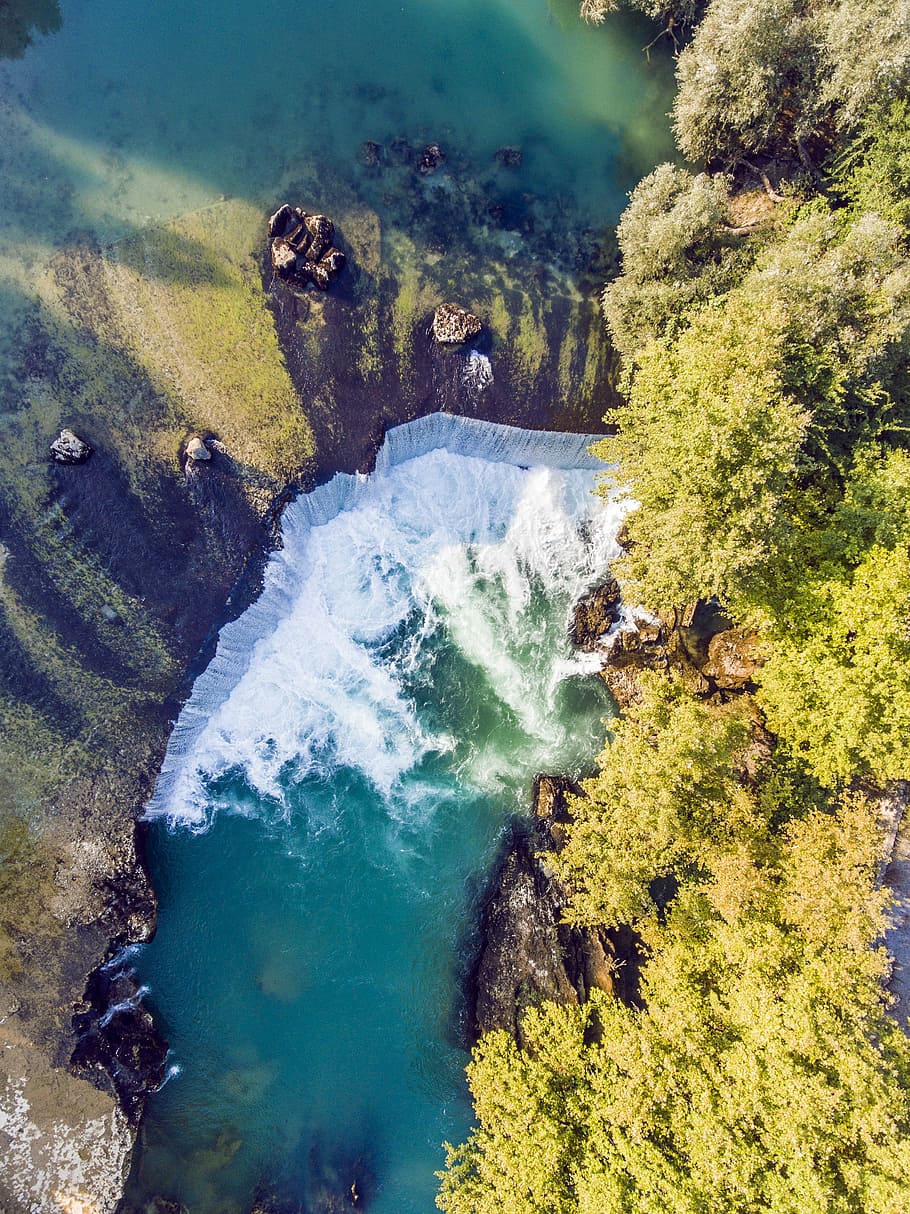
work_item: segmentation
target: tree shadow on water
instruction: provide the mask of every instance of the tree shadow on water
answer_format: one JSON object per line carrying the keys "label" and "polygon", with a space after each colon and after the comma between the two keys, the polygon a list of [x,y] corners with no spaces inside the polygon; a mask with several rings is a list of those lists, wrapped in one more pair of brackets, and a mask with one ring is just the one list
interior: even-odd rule
{"label": "tree shadow on water", "polygon": [[0,0],[0,58],[21,58],[32,43],[34,32],[44,35],[56,33],[62,26],[62,16],[58,0]]}

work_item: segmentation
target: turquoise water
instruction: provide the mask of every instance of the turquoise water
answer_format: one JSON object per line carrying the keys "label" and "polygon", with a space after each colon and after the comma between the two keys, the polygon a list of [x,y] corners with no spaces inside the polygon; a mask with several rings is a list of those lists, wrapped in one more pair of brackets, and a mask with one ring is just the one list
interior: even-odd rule
{"label": "turquoise water", "polygon": [[130,1193],[136,1206],[156,1192],[179,1198],[194,1212],[244,1211],[263,1177],[287,1188],[309,1210],[356,1185],[377,1214],[425,1214],[432,1209],[443,1140],[460,1141],[469,1125],[459,1027],[460,987],[473,899],[499,845],[508,816],[528,806],[533,775],[540,770],[582,772],[596,751],[610,706],[601,682],[565,641],[570,605],[614,558],[621,510],[592,496],[593,470],[579,437],[534,434],[438,415],[395,431],[372,478],[341,478],[287,509],[283,548],[269,564],[263,596],[223,634],[218,654],[200,679],[178,725],[154,801],[151,866],[160,901],[158,934],[132,957],[171,1046],[171,1078],[149,1102]]}
{"label": "turquoise water", "polygon": [[[271,200],[281,181],[315,160],[368,196],[381,213],[396,214],[401,184],[386,173],[372,178],[358,163],[363,140],[439,141],[449,155],[448,168],[486,177],[490,199],[528,193],[555,198],[596,224],[611,223],[640,173],[671,152],[667,119],[671,70],[667,60],[644,61],[640,48],[652,36],[638,19],[618,13],[605,29],[589,29],[580,22],[573,0],[338,0],[332,5],[300,3],[215,4],[178,0],[67,0],[59,32],[37,39],[21,60],[0,61],[0,276],[21,284],[37,256],[89,231],[103,240],[218,199],[223,194]],[[518,171],[495,170],[493,152],[506,144],[522,147],[525,161]]]}

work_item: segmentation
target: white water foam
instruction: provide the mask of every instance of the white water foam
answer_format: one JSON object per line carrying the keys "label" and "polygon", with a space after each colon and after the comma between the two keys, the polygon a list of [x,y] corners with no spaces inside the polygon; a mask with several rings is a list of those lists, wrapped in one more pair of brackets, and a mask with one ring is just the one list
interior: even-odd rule
{"label": "white water foam", "polygon": [[[426,730],[405,687],[429,637],[443,625],[466,660],[483,671],[499,697],[545,754],[559,742],[548,710],[559,681],[585,669],[584,661],[546,651],[531,609],[534,585],[569,604],[607,569],[618,550],[615,537],[626,507],[591,494],[597,461],[587,453],[592,437],[525,431],[439,413],[390,431],[371,477],[337,475],[330,483],[290,504],[283,517],[283,547],[269,560],[260,599],[221,633],[216,655],[197,681],[177,723],[148,813],[201,830],[213,810],[210,780],[238,768],[258,794],[282,802],[285,783],[314,774],[328,778],[341,765],[361,772],[387,800],[402,790],[402,779],[431,752],[452,749],[453,738]],[[383,645],[406,632],[407,641],[390,657]],[[495,780],[496,772],[476,770],[476,780]],[[417,803],[418,789],[403,792],[404,803]]]}

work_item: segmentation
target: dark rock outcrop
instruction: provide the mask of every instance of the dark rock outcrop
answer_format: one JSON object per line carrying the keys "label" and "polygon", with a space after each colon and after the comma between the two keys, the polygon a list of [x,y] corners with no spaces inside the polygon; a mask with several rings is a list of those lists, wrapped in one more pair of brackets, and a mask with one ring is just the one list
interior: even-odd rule
{"label": "dark rock outcrop", "polygon": [[446,159],[445,154],[437,143],[431,143],[422,149],[419,156],[417,166],[418,170],[421,174],[426,175],[433,173]]}
{"label": "dark rock outcrop", "polygon": [[441,344],[460,344],[473,339],[479,335],[483,326],[479,318],[459,305],[452,303],[444,303],[435,310],[432,322],[432,331],[434,339]]}
{"label": "dark rock outcrop", "polygon": [[561,922],[566,900],[566,891],[547,866],[547,855],[562,846],[570,817],[567,799],[579,787],[564,778],[542,774],[535,784],[535,818],[531,831],[517,831],[510,842],[482,918],[480,954],[475,977],[474,1028],[478,1034],[505,1028],[521,1042],[521,1018],[528,1008],[547,1000],[574,1006],[584,1003],[593,989],[604,990],[633,1003],[637,995],[637,939],[629,929],[573,928]]}
{"label": "dark rock outcrop", "polygon": [[570,639],[575,646],[587,650],[593,650],[597,643],[620,618],[621,593],[617,580],[612,578],[606,582],[590,590],[578,600],[573,609],[573,617],[570,629]]}
{"label": "dark rock outcrop", "polygon": [[64,428],[60,432],[57,438],[51,443],[50,450],[51,456],[54,462],[66,465],[79,465],[85,463],[93,453],[93,448],[70,429]]}
{"label": "dark rock outcrop", "polygon": [[137,1124],[148,1093],[157,1089],[165,1078],[167,1045],[156,1030],[151,1013],[142,1006],[140,989],[133,974],[123,970],[110,972],[104,966],[91,975],[86,993],[87,1010],[73,1017],[77,1044],[71,1058],[71,1069],[102,1087],[112,1083],[122,1108],[133,1125]]}
{"label": "dark rock outcrop", "polygon": [[281,205],[275,213],[270,217],[268,225],[268,233],[270,237],[281,237],[287,234],[296,224],[295,214],[290,205],[285,203]]}
{"label": "dark rock outcrop", "polygon": [[335,234],[334,224],[326,215],[308,213],[299,208],[293,208],[284,203],[270,218],[268,228],[271,244],[271,266],[276,276],[301,288],[311,283],[321,290],[326,290],[345,265],[345,254],[333,245]]}
{"label": "dark rock outcrop", "polygon": [[304,226],[310,238],[305,253],[307,260],[314,263],[319,262],[323,255],[331,246],[334,235],[334,225],[326,216],[318,214],[304,216]]}

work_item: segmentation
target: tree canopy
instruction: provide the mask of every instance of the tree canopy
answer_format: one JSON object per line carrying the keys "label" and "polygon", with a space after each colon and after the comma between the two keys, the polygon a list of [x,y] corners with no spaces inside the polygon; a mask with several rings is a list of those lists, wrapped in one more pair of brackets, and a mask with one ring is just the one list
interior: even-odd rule
{"label": "tree canopy", "polygon": [[[679,61],[674,119],[679,148],[691,160],[723,172],[660,166],[638,184],[618,228],[623,273],[604,292],[604,316],[622,358],[624,402],[607,419],[618,430],[597,448],[614,469],[635,508],[628,517],[626,551],[615,569],[627,600],[656,610],[714,596],[732,620],[758,632],[763,660],[755,688],[737,695],[696,696],[668,675],[642,676],[639,700],[612,724],[597,772],[571,800],[564,845],[546,860],[567,894],[566,920],[577,926],[631,925],[641,944],[641,987],[634,1005],[597,992],[580,1008],[532,1007],[522,1021],[522,1049],[504,1032],[484,1037],[468,1071],[478,1124],[466,1143],[449,1149],[438,1206],[449,1214],[901,1214],[910,1207],[910,1039],[890,1015],[883,944],[888,893],[877,880],[883,858],[875,802],[858,792],[910,775],[910,0],[713,0],[698,13]],[[635,0],[666,23],[674,8]],[[616,473],[604,472],[603,492],[614,494]],[[613,6],[592,0],[590,16]]]}

